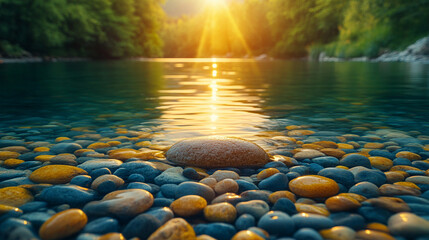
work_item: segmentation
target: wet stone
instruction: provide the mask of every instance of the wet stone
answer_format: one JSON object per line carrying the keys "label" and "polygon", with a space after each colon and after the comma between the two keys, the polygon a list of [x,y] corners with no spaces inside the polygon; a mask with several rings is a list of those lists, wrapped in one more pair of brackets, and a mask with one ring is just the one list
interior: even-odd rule
{"label": "wet stone", "polygon": [[244,214],[249,214],[253,216],[257,219],[258,219],[263,216],[263,215],[269,211],[269,206],[265,201],[259,200],[250,200],[252,201],[242,202],[237,204],[236,207],[237,211],[239,215]]}
{"label": "wet stone", "polygon": [[314,214],[304,213],[300,213],[292,216],[292,219],[297,229],[302,228],[310,228],[314,229],[319,230],[330,228],[334,226],[334,225],[333,221],[329,218],[325,216]]}
{"label": "wet stone", "polygon": [[407,195],[418,196],[422,193],[418,190],[414,188],[405,186],[390,184],[383,184],[379,189],[381,194],[385,196]]}
{"label": "wet stone", "polygon": [[191,225],[181,218],[174,218],[163,225],[159,228],[153,233],[149,236],[148,240],[162,240],[166,239],[175,240],[194,240],[196,237],[194,230]]}
{"label": "wet stone", "polygon": [[233,193],[237,193],[239,189],[239,186],[237,182],[231,179],[226,179],[219,181],[214,187],[216,194],[220,195],[228,192]]}
{"label": "wet stone", "polygon": [[202,212],[207,205],[207,201],[202,197],[197,195],[188,195],[181,197],[174,201],[170,206],[170,207],[175,214],[176,216],[185,217],[196,215]]}
{"label": "wet stone", "polygon": [[213,189],[206,185],[201,183],[191,182],[184,182],[180,184],[179,184],[175,191],[175,198],[179,198],[188,195],[197,195],[203,197],[206,201],[211,202],[214,198],[216,194],[215,193]]}
{"label": "wet stone", "polygon": [[220,203],[209,205],[204,208],[204,215],[207,220],[213,222],[224,222],[231,223],[235,220],[237,215],[237,211],[233,205],[229,203],[223,202],[224,203]]}
{"label": "wet stone", "polygon": [[264,238],[253,232],[248,230],[242,230],[233,236],[232,240],[264,240]]}
{"label": "wet stone", "polygon": [[294,231],[295,229],[295,225],[291,217],[288,215],[282,212],[278,211],[270,211],[261,217],[259,221],[257,226],[267,231],[270,235],[285,236],[291,235]]}
{"label": "wet stone", "polygon": [[321,236],[326,239],[337,240],[355,240],[356,232],[352,229],[348,227],[342,226],[337,226],[332,228],[321,230],[320,232]]}
{"label": "wet stone", "polygon": [[137,216],[130,221],[129,221],[125,227],[122,232],[124,236],[128,239],[135,237],[139,238],[140,239],[146,239],[153,233],[162,225],[160,221],[155,217],[151,215],[147,214],[144,213]]}
{"label": "wet stone", "polygon": [[83,209],[88,215],[93,216],[109,216],[116,217],[121,220],[126,220],[131,218],[145,211],[151,207],[153,203],[153,196],[147,191],[139,189],[130,189],[126,190],[120,190],[112,192],[104,196],[102,200],[98,201],[91,202],[85,205]]}
{"label": "wet stone", "polygon": [[333,180],[322,176],[314,175],[308,175],[306,176],[302,176],[292,180],[289,184],[289,187],[292,192],[300,196],[313,198],[318,198],[329,197],[334,195],[338,193],[339,187],[337,183]]}
{"label": "wet stone", "polygon": [[335,196],[328,198],[325,202],[325,204],[329,211],[333,212],[344,211],[349,211],[360,207],[361,205],[359,201],[351,197],[345,196]]}
{"label": "wet stone", "polygon": [[33,196],[30,191],[24,188],[20,187],[6,187],[0,189],[0,204],[16,207],[18,207],[24,204],[33,200]]}
{"label": "wet stone", "polygon": [[404,213],[398,213],[389,218],[388,222],[388,226],[389,230],[392,234],[402,236],[408,238],[413,238],[427,236],[429,235],[429,221],[422,218],[412,213],[402,212]]}
{"label": "wet stone", "polygon": [[71,166],[63,165],[47,165],[36,170],[29,176],[30,180],[37,183],[41,183],[60,184],[69,183],[72,178],[78,175],[84,175],[89,174],[85,171],[80,168]]}
{"label": "wet stone", "polygon": [[96,193],[92,190],[81,187],[70,185],[59,185],[55,186],[49,187],[45,189],[38,195],[37,194],[37,199],[39,199],[49,203],[50,204],[56,204],[54,205],[63,204],[68,204],[72,206],[80,206],[84,204],[94,200],[96,197]]}
{"label": "wet stone", "polygon": [[224,223],[210,223],[208,224],[199,224],[194,227],[195,232],[197,235],[201,235],[205,234],[219,240],[228,240],[232,238],[236,233],[236,230],[234,226],[230,224]]}
{"label": "wet stone", "polygon": [[78,209],[68,209],[70,210],[63,211],[58,213],[53,216],[42,225],[39,231],[40,237],[44,240],[49,240],[62,239],[70,236],[78,232],[83,229],[86,224],[88,220],[86,214],[82,210]]}
{"label": "wet stone", "polygon": [[372,205],[376,207],[383,208],[393,212],[407,212],[411,210],[405,201],[399,198],[391,197],[380,197],[378,198],[374,198],[366,200],[367,203],[368,201]]}

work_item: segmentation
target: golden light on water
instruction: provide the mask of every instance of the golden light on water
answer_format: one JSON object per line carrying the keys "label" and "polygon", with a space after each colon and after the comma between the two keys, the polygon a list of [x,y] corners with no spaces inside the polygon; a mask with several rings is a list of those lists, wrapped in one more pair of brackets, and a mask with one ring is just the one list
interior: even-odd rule
{"label": "golden light on water", "polygon": [[[260,105],[263,101],[260,96],[261,89],[249,88],[245,86],[243,80],[244,76],[240,69],[231,68],[230,64],[234,62],[232,59],[227,65],[222,61],[230,61],[223,58],[220,63],[215,59],[210,59],[206,62],[192,63],[185,63],[185,67],[176,67],[176,63],[172,63],[173,69],[170,70],[175,74],[169,74],[165,75],[165,87],[159,91],[159,105],[158,109],[162,112],[160,129],[161,127],[165,133],[162,140],[176,141],[185,138],[198,136],[219,135],[226,135],[247,137],[261,130],[257,126],[263,126],[267,120],[267,116],[263,114]],[[223,66],[227,66],[231,69],[224,69]],[[245,68],[246,72],[251,70]],[[251,66],[252,62],[247,64]]]}

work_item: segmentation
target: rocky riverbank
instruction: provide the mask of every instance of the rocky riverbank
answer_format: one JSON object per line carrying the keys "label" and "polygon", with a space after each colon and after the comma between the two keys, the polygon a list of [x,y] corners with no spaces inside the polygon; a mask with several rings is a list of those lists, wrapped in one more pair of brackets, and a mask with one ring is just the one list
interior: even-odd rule
{"label": "rocky riverbank", "polygon": [[[173,158],[169,160],[170,145],[154,141],[155,132],[148,129],[132,130],[123,127],[92,129],[81,127],[74,127],[55,135],[56,124],[2,130],[0,137],[0,239],[67,239],[90,240],[121,239],[197,239],[201,240],[256,239],[349,239],[423,239],[429,235],[429,137],[415,131],[407,132],[390,129],[361,129],[360,134],[344,134],[295,125],[285,126],[283,131],[267,133],[265,137],[269,144],[265,149],[271,157],[270,163],[265,159],[255,162],[259,167],[242,167],[248,157],[240,158],[241,150],[262,151],[257,147],[233,139],[225,142],[187,141],[172,149]],[[210,164],[228,163],[228,157],[236,156],[230,167],[210,168]],[[167,160],[184,164],[191,162],[195,167],[178,166]],[[198,167],[203,160],[205,168]]]}
{"label": "rocky riverbank", "polygon": [[367,57],[363,57],[347,59],[342,58],[330,57],[323,53],[320,54],[318,60],[324,62],[322,61],[328,62],[351,61],[362,61],[385,62],[414,62],[429,63],[429,36],[421,39],[409,46],[403,51],[394,51],[385,53],[375,59],[371,59]]}

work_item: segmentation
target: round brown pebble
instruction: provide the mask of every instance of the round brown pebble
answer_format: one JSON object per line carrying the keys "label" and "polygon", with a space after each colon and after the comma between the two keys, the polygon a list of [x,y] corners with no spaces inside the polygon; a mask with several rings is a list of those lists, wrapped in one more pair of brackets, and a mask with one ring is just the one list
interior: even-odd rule
{"label": "round brown pebble", "polygon": [[380,197],[376,198],[372,198],[365,201],[368,202],[372,205],[376,207],[386,209],[392,212],[409,212],[410,208],[405,201],[399,198],[391,197]]}
{"label": "round brown pebble", "polygon": [[87,175],[88,173],[84,170],[80,168],[72,166],[64,165],[48,165],[35,170],[29,177],[29,179],[34,182],[38,183],[61,184],[69,183],[72,178],[78,175]]}
{"label": "round brown pebble", "polygon": [[24,188],[20,187],[6,187],[0,189],[0,204],[8,205],[9,206],[18,207],[24,204],[33,200],[34,198],[30,191]]}
{"label": "round brown pebble", "polygon": [[69,209],[58,213],[54,215],[45,222],[41,227],[39,231],[40,237],[44,240],[51,240],[62,239],[70,236],[78,232],[83,229],[86,224],[88,220],[86,214],[82,210],[78,209]]}
{"label": "round brown pebble", "polygon": [[171,203],[170,207],[175,214],[175,215],[183,217],[187,217],[195,215],[201,213],[203,210],[207,205],[207,201],[203,198],[201,196],[193,195],[188,195],[180,198],[176,200]]}
{"label": "round brown pebble", "polygon": [[110,181],[114,182],[114,183],[117,188],[123,185],[124,184],[124,180],[115,175],[111,174],[106,174],[101,176],[100,176],[93,181],[91,185],[91,188],[96,190],[100,184],[106,181]]}
{"label": "round brown pebble", "polygon": [[389,170],[393,165],[393,161],[387,158],[383,157],[375,156],[377,157],[369,157],[370,162],[372,167],[376,168],[380,170],[385,171]]}
{"label": "round brown pebble", "polygon": [[360,207],[361,203],[357,200],[351,197],[347,196],[335,196],[328,198],[325,202],[325,204],[329,211],[333,212],[340,211],[347,211],[355,209]]}
{"label": "round brown pebble", "polygon": [[152,233],[148,239],[149,240],[164,240],[166,239],[171,240],[192,240],[196,239],[196,235],[193,228],[192,227],[187,221],[181,218],[173,218],[167,222],[159,228],[153,233]]}
{"label": "round brown pebble", "polygon": [[237,182],[231,179],[224,179],[217,183],[214,187],[215,192],[219,195],[229,192],[231,193],[235,193],[238,192],[239,188],[239,186]]}
{"label": "round brown pebble", "polygon": [[219,203],[210,205],[204,208],[204,215],[207,220],[213,222],[224,222],[229,223],[233,222],[236,218],[237,214],[237,212],[235,208],[232,204],[224,202],[223,203]]}
{"label": "round brown pebble", "polygon": [[303,213],[311,213],[325,216],[329,216],[330,214],[330,212],[325,208],[320,206],[307,204],[301,203],[295,203],[295,206],[298,212]]}
{"label": "round brown pebble", "polygon": [[281,172],[278,169],[274,168],[268,168],[263,170],[257,174],[257,178],[258,180],[262,180],[271,176],[275,174]]}
{"label": "round brown pebble", "polygon": [[388,183],[393,183],[403,181],[405,178],[403,174],[397,171],[387,171],[389,172],[385,172],[385,175]]}
{"label": "round brown pebble", "polygon": [[290,190],[294,193],[300,196],[312,198],[318,198],[329,197],[334,195],[338,193],[339,187],[337,183],[333,180],[322,176],[314,175],[308,175],[306,176],[301,176],[290,181],[289,186]]}
{"label": "round brown pebble", "polygon": [[208,137],[201,137],[188,139],[177,142],[167,151],[166,156],[168,160],[178,164],[189,166],[194,166],[206,168],[237,167],[258,167],[264,165],[270,161],[268,154],[259,146],[251,142],[238,138],[215,136]]}
{"label": "round brown pebble", "polygon": [[406,158],[412,161],[415,160],[420,160],[421,158],[421,156],[415,153],[407,151],[400,151],[402,152],[398,152],[395,156],[398,158]]}
{"label": "round brown pebble", "polygon": [[273,204],[274,204],[281,198],[287,198],[293,202],[295,203],[296,201],[296,196],[292,192],[285,190],[281,191],[278,191],[274,192],[269,195],[269,201]]}

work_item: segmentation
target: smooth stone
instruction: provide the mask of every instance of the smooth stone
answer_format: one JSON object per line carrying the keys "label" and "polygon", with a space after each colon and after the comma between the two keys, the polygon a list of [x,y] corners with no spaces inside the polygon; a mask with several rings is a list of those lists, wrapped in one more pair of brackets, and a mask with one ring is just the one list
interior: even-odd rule
{"label": "smooth stone", "polygon": [[190,224],[185,220],[181,218],[175,218],[170,220],[160,227],[153,233],[149,236],[148,240],[163,240],[167,239],[172,240],[192,240],[196,239],[196,235],[194,230]]}
{"label": "smooth stone", "polygon": [[130,171],[130,173],[135,173],[143,175],[149,182],[153,182],[155,178],[165,170],[168,170],[166,169],[158,169],[159,165],[158,167],[155,162],[142,161],[138,160],[136,161],[132,161],[126,162],[121,165],[121,167],[126,169]]}
{"label": "smooth stone", "polygon": [[310,167],[309,169],[309,167],[304,165],[299,165],[301,166],[295,166],[290,168],[290,172],[295,172],[299,174],[300,175],[305,175],[309,174]]}
{"label": "smooth stone", "polygon": [[292,202],[296,202],[296,196],[292,192],[285,190],[281,191],[278,191],[274,192],[269,195],[269,199],[270,203],[275,204],[278,200],[282,198],[286,198],[292,201]]}
{"label": "smooth stone", "polygon": [[356,232],[356,238],[360,240],[396,240],[396,238],[395,238],[390,235],[386,233],[372,230],[363,230]]}
{"label": "smooth stone", "polygon": [[333,180],[322,176],[314,175],[308,175],[306,176],[302,176],[294,179],[289,183],[289,187],[292,192],[298,195],[303,197],[318,198],[329,197],[334,195],[338,193],[339,187],[337,183]]}
{"label": "smooth stone", "polygon": [[152,208],[146,212],[145,213],[153,216],[158,219],[163,225],[165,223],[174,217],[174,213],[173,212],[170,208],[166,207],[162,207],[160,208]]}
{"label": "smooth stone", "polygon": [[378,157],[382,157],[387,158],[391,160],[393,160],[395,157],[395,155],[388,151],[384,150],[373,150],[369,152],[370,156]]}
{"label": "smooth stone", "polygon": [[212,175],[211,173],[210,178],[214,178],[217,182],[221,181],[225,179],[233,179],[235,180],[240,178],[239,174],[233,171],[225,170],[216,170]]}
{"label": "smooth stone", "polygon": [[11,179],[19,177],[22,177],[28,175],[28,171],[20,170],[15,170],[9,169],[7,170],[0,170],[0,181],[2,181]]}
{"label": "smooth stone", "polygon": [[323,240],[322,236],[316,231],[314,229],[308,228],[301,228],[293,235],[294,239],[299,240]]}
{"label": "smooth stone", "polygon": [[68,204],[72,206],[80,206],[94,200],[96,196],[95,192],[92,190],[76,186],[70,185],[59,185],[55,186],[49,187],[43,190],[36,198],[55,205],[64,204]]}
{"label": "smooth stone", "polygon": [[362,207],[358,209],[358,213],[364,217],[367,221],[368,222],[377,222],[381,223],[386,224],[389,218],[392,214],[393,213],[385,209],[373,207],[371,206],[362,206]]}
{"label": "smooth stone", "polygon": [[219,203],[206,206],[204,209],[204,215],[207,220],[211,222],[222,222],[231,223],[235,221],[237,214],[237,210],[232,204],[224,202],[223,203]]}
{"label": "smooth stone", "polygon": [[338,183],[343,185],[347,187],[349,187],[355,184],[354,174],[347,170],[339,168],[335,168],[329,167],[331,168],[326,168],[318,172],[318,175],[326,177],[332,179]]}
{"label": "smooth stone", "polygon": [[194,228],[196,235],[201,235],[205,234],[210,236],[218,240],[229,240],[236,234],[236,230],[234,226],[230,224],[224,223],[210,223],[208,224],[199,224],[194,227]]}
{"label": "smooth stone", "polygon": [[201,183],[191,182],[182,182],[184,183],[180,183],[176,189],[175,196],[175,198],[179,198],[188,195],[197,195],[203,197],[207,202],[211,202],[215,197],[216,195],[213,189],[206,185]]}
{"label": "smooth stone", "polygon": [[215,179],[211,177],[206,177],[208,178],[205,178],[199,181],[199,182],[208,186],[212,188],[214,188],[214,187],[218,181]]}
{"label": "smooth stone", "polygon": [[86,188],[89,188],[92,182],[92,180],[91,176],[87,175],[79,175],[74,177],[73,177],[70,182],[70,184],[71,184]]}
{"label": "smooth stone", "polygon": [[19,217],[21,219],[31,222],[32,226],[33,226],[36,228],[38,228],[52,216],[52,215],[49,214],[45,212],[33,212],[31,213],[26,213]]}
{"label": "smooth stone", "polygon": [[262,237],[265,239],[269,238],[269,233],[263,229],[258,227],[250,227],[248,230],[253,232]]}
{"label": "smooth stone", "polygon": [[407,195],[410,195],[417,196],[421,195],[421,192],[417,189],[410,187],[400,185],[388,184],[383,184],[379,189],[381,194],[385,196]]}
{"label": "smooth stone", "polygon": [[94,169],[96,170],[91,171],[90,176],[94,179],[95,179],[103,175],[111,175],[111,171],[107,168],[97,168],[99,169]]}
{"label": "smooth stone", "polygon": [[201,175],[193,168],[187,167],[189,168],[185,168],[183,172],[183,176],[185,176],[187,178],[195,180],[200,180],[204,177]]}
{"label": "smooth stone", "polygon": [[119,224],[117,220],[113,218],[107,217],[101,217],[103,218],[98,218],[88,223],[84,228],[82,232],[87,233],[100,234],[105,234],[111,232],[118,232],[119,228]]}
{"label": "smooth stone", "polygon": [[361,182],[370,182],[378,186],[380,186],[385,183],[386,183],[387,179],[383,172],[381,172],[377,170],[362,170],[355,174],[355,181],[356,183]]}
{"label": "smooth stone", "polygon": [[290,235],[294,232],[295,228],[295,225],[292,219],[289,215],[279,211],[271,211],[262,216],[258,222],[257,226],[265,230],[270,234],[280,236],[285,236]]}
{"label": "smooth stone", "polygon": [[169,207],[174,200],[174,199],[165,198],[161,197],[158,197],[154,199],[153,207]]}
{"label": "smooth stone", "polygon": [[175,213],[176,216],[187,217],[191,216],[196,215],[202,212],[207,205],[207,201],[202,197],[197,195],[187,195],[182,197],[181,197],[174,201],[170,206],[171,210]]}
{"label": "smooth stone", "polygon": [[76,156],[72,154],[66,153],[64,154],[60,154],[50,159],[49,161],[53,164],[67,165],[71,165],[73,166],[77,165]]}
{"label": "smooth stone", "polygon": [[126,240],[126,238],[120,233],[108,233],[106,234],[105,234],[99,237],[97,240]]}
{"label": "smooth stone", "polygon": [[166,170],[156,177],[155,177],[154,181],[157,185],[172,184],[178,184],[189,181],[191,180],[183,176],[183,168],[179,167],[175,167]]}
{"label": "smooth stone", "polygon": [[325,216],[315,214],[307,213],[300,213],[296,214],[291,217],[297,229],[304,228],[310,228],[314,229],[319,230],[330,228],[334,226],[334,225],[333,221],[329,218]]}
{"label": "smooth stone", "polygon": [[337,226],[329,229],[325,229],[320,231],[321,236],[326,239],[337,240],[355,240],[356,232],[352,229],[348,227],[342,226]]}
{"label": "smooth stone", "polygon": [[328,198],[325,202],[325,204],[328,210],[332,212],[347,211],[348,211],[359,208],[362,204],[357,200],[351,197],[345,196],[335,196]]}
{"label": "smooth stone", "polygon": [[178,185],[174,184],[165,184],[160,187],[160,191],[162,192],[163,196],[167,197],[168,198],[175,198],[176,191],[178,187]]}
{"label": "smooth stone", "polygon": [[360,215],[355,213],[343,212],[339,212],[337,213],[332,213],[329,217],[334,223],[335,226],[345,226],[351,228],[355,230],[359,230],[365,228],[366,222],[364,218]]}
{"label": "smooth stone", "polygon": [[9,187],[24,185],[30,185],[35,184],[35,183],[31,181],[28,177],[17,177],[19,178],[14,178],[0,182],[0,188]]}
{"label": "smooth stone", "polygon": [[20,187],[6,187],[0,189],[0,204],[16,207],[23,205],[28,202],[31,202],[34,198],[30,191],[24,188]]}
{"label": "smooth stone", "polygon": [[122,161],[114,159],[93,159],[95,160],[90,160],[86,161],[83,163],[76,166],[88,172],[90,172],[96,169],[101,168],[108,168],[110,171],[115,172],[113,171],[117,169],[122,165]]}
{"label": "smooth stone", "polygon": [[287,176],[283,173],[277,173],[275,174],[262,180],[258,185],[261,190],[266,190],[275,192],[276,191],[284,190],[288,189],[288,185],[289,181]]}
{"label": "smooth stone", "polygon": [[77,150],[82,149],[82,146],[76,143],[58,143],[51,147],[50,150],[51,151],[57,154],[64,153],[73,153]]}
{"label": "smooth stone", "polygon": [[404,180],[407,182],[411,182],[417,184],[429,184],[429,176],[410,176],[412,177],[408,177]]}
{"label": "smooth stone", "polygon": [[399,157],[408,159],[412,161],[415,160],[420,160],[421,158],[421,156],[415,153],[408,151],[401,151],[395,154],[396,157],[399,158]]}
{"label": "smooth stone", "polygon": [[264,201],[260,200],[250,200],[252,201],[241,202],[236,205],[236,208],[239,215],[244,214],[249,214],[253,216],[257,219],[258,219],[268,212],[270,208],[268,204]]}
{"label": "smooth stone", "polygon": [[404,175],[399,172],[395,171],[387,171],[389,172],[385,172],[385,176],[386,176],[387,183],[393,183],[403,181],[405,179]]}
{"label": "smooth stone", "polygon": [[224,202],[230,203],[231,204],[235,206],[238,203],[242,201],[241,196],[238,195],[233,193],[227,193],[220,195],[212,200],[211,204],[219,203]]}
{"label": "smooth stone", "polygon": [[43,201],[32,201],[20,206],[19,210],[20,209],[25,213],[34,212],[47,207],[47,203]]}
{"label": "smooth stone", "polygon": [[257,178],[258,180],[262,180],[271,176],[275,174],[281,172],[278,169],[274,168],[269,168],[265,169],[261,171],[257,174]]}
{"label": "smooth stone", "polygon": [[131,174],[127,177],[128,182],[145,182],[145,178],[142,174],[138,174],[135,173]]}
{"label": "smooth stone", "polygon": [[311,149],[303,149],[295,154],[294,154],[293,158],[295,158],[297,160],[311,159],[319,157],[321,157],[325,156],[325,154],[317,150]]}
{"label": "smooth stone", "polygon": [[326,209],[326,207],[319,206],[315,204],[296,203],[295,202],[295,206],[298,212],[304,213],[308,213],[317,214],[325,216],[329,216],[330,212]]}
{"label": "smooth stone", "polygon": [[69,183],[74,176],[81,175],[87,175],[88,173],[84,170],[80,168],[72,166],[64,165],[48,165],[35,170],[29,177],[29,179],[34,182],[38,183],[61,184]]}
{"label": "smooth stone", "polygon": [[108,181],[112,181],[114,184],[115,188],[119,188],[120,187],[124,184],[124,180],[120,178],[115,175],[110,174],[106,174],[99,177],[94,180],[91,185],[91,188],[95,190],[99,190],[98,189],[102,183]]}
{"label": "smooth stone", "polygon": [[226,179],[219,181],[214,187],[216,194],[220,195],[226,193],[237,193],[239,189],[239,185],[238,184],[235,180],[231,179]]}
{"label": "smooth stone", "polygon": [[339,164],[339,160],[335,157],[329,156],[326,156],[324,157],[313,158],[312,160],[313,162],[318,164],[325,168],[330,167],[334,167],[338,165]]}
{"label": "smooth stone", "polygon": [[176,143],[167,151],[166,155],[167,159],[178,164],[189,166],[193,166],[207,168],[238,167],[255,167],[265,165],[270,159],[266,152],[259,146],[243,139],[228,137],[212,136],[210,137],[202,137],[183,140]]}
{"label": "smooth stone", "polygon": [[[21,219],[15,218],[10,218],[0,223],[0,239],[5,239],[9,240],[10,239],[14,240],[13,236],[19,236],[15,239],[37,239],[32,232],[34,231],[30,223],[27,221]],[[20,234],[20,232],[22,233],[24,234]]]}
{"label": "smooth stone", "polygon": [[86,224],[88,220],[87,216],[82,210],[78,209],[70,209],[65,211],[60,212],[54,215],[42,225],[39,231],[40,237],[44,240],[53,240],[65,238],[71,236],[76,233],[83,229]]}
{"label": "smooth stone", "polygon": [[255,184],[244,180],[239,179],[234,181],[238,182],[237,183],[239,187],[238,192],[240,193],[251,190],[259,190],[259,189]]}
{"label": "smooth stone", "polygon": [[235,225],[238,230],[247,230],[248,228],[256,226],[256,222],[255,217],[249,214],[241,214],[243,215],[239,216],[235,222]]}
{"label": "smooth stone", "polygon": [[124,236],[128,239],[130,239],[136,237],[140,239],[146,239],[153,233],[162,225],[160,221],[155,217],[151,215],[143,213],[137,216],[130,221],[125,227],[122,232]]}
{"label": "smooth stone", "polygon": [[243,230],[235,234],[231,240],[264,240],[264,238],[253,232],[248,230]]}
{"label": "smooth stone", "polygon": [[242,201],[260,200],[264,201],[268,203],[269,201],[269,196],[271,192],[263,190],[249,190],[244,192],[243,192],[240,194]]}
{"label": "smooth stone", "polygon": [[393,165],[393,161],[390,159],[389,158],[376,156],[377,157],[369,157],[370,163],[371,161],[371,166],[378,169],[382,171],[386,171],[390,169]]}
{"label": "smooth stone", "polygon": [[12,218],[18,218],[23,215],[23,211],[21,209],[11,206],[0,204],[0,223],[7,219]]}
{"label": "smooth stone", "polygon": [[371,164],[370,160],[366,157],[362,155],[358,154],[351,154],[347,156],[340,160],[340,164],[347,167],[351,168],[353,167],[360,166],[368,168],[371,168]]}
{"label": "smooth stone", "polygon": [[[148,184],[140,182],[132,182],[127,185],[127,189],[142,189],[147,191],[153,194],[154,194],[152,187]],[[115,187],[116,189],[116,186]]]}
{"label": "smooth stone", "polygon": [[286,198],[282,198],[276,201],[276,202],[272,208],[272,210],[277,211],[281,211],[291,215],[298,213],[298,212],[295,205],[290,199]]}
{"label": "smooth stone", "polygon": [[380,194],[379,188],[374,184],[369,182],[361,182],[356,184],[349,189],[349,193],[353,193],[361,195],[367,198],[374,198],[379,196]]}
{"label": "smooth stone", "polygon": [[83,209],[88,215],[93,216],[110,216],[118,218],[120,220],[125,220],[130,219],[139,214],[142,213],[151,207],[153,203],[153,198],[152,194],[147,191],[139,189],[128,189],[126,190],[120,190],[112,192],[104,196],[102,200],[98,201],[94,201],[89,203],[85,205]]}
{"label": "smooth stone", "polygon": [[25,142],[21,140],[14,140],[4,139],[0,139],[0,148],[8,147],[13,146],[25,146]]}
{"label": "smooth stone", "polygon": [[408,238],[416,238],[422,236],[429,236],[429,221],[422,218],[412,213],[402,212],[403,213],[398,213],[390,217],[388,221],[388,226],[389,230],[393,235],[397,235],[402,236]]}
{"label": "smooth stone", "polygon": [[368,202],[375,207],[386,209],[393,212],[409,212],[410,208],[405,201],[399,198],[391,197],[377,197],[379,198],[374,198],[366,200],[366,202]]}

